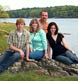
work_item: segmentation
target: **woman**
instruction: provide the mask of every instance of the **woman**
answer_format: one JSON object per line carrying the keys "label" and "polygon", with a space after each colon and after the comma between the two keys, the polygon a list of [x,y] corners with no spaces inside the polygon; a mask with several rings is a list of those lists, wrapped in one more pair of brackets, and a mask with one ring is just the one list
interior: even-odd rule
{"label": "woman", "polygon": [[74,53],[76,53],[70,48],[69,48],[66,42],[63,34],[59,33],[58,32],[58,27],[56,23],[55,22],[51,22],[50,24],[49,22],[48,28],[47,39],[49,44],[48,51],[49,49],[48,54],[50,51],[50,46],[52,48],[53,52],[52,57],[53,59],[68,65],[73,64],[74,64],[78,63],[78,59]]}
{"label": "woman", "polygon": [[47,51],[47,43],[46,36],[45,32],[41,29],[40,30],[40,26],[38,20],[35,18],[33,18],[30,23],[30,31],[31,39],[30,50],[30,54],[25,56],[27,57],[25,58],[29,59],[40,60],[45,56],[47,58],[48,58]]}

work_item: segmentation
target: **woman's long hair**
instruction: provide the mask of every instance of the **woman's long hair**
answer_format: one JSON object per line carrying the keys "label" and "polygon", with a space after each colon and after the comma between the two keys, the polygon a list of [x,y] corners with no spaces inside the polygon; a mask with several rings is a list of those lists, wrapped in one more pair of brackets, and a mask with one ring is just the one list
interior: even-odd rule
{"label": "woman's long hair", "polygon": [[35,18],[33,18],[30,22],[29,27],[30,25],[30,32],[34,32],[33,29],[32,25],[35,21],[37,24],[37,31],[35,32],[39,31],[40,27],[39,21]]}
{"label": "woman's long hair", "polygon": [[51,35],[51,31],[50,30],[52,25],[53,27],[53,24],[56,28],[56,30],[54,34],[56,34],[54,35],[58,34],[58,27],[56,23],[54,22],[50,22],[52,23],[49,23],[47,31],[49,32],[46,32],[50,35]]}

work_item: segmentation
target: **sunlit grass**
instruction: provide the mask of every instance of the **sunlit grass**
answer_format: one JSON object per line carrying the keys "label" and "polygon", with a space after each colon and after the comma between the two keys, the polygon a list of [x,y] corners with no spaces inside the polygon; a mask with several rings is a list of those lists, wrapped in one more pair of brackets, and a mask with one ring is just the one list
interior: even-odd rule
{"label": "sunlit grass", "polygon": [[0,23],[0,29],[5,30],[8,32],[9,32],[14,29],[15,29],[15,24],[11,23],[6,23],[5,21],[4,23]]}
{"label": "sunlit grass", "polygon": [[28,71],[30,72],[25,72],[21,73],[23,72],[15,74],[8,73],[4,73],[0,74],[0,81],[78,81],[78,77],[60,77],[56,78],[58,77],[53,77],[45,75],[40,75],[32,71]]}
{"label": "sunlit grass", "polygon": [[2,52],[7,49],[7,42],[6,37],[5,37],[2,35],[0,35],[0,52]]}

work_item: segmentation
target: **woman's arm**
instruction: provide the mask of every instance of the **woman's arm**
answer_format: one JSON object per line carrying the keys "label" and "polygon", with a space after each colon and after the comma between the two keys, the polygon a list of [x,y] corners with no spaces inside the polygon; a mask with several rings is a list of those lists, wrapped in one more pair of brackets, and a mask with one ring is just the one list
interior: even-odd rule
{"label": "woman's arm", "polygon": [[49,42],[48,43],[48,51],[47,49],[48,53],[48,57],[50,58],[51,48]]}
{"label": "woman's arm", "polygon": [[47,51],[47,44],[46,33],[42,30],[41,29],[40,36],[42,41],[43,47],[43,48],[45,51],[45,55],[46,59],[49,59]]}
{"label": "woman's arm", "polygon": [[69,46],[66,41],[65,38],[62,38],[62,42],[65,48],[72,52],[73,53],[75,53]]}
{"label": "woman's arm", "polygon": [[33,50],[33,48],[32,41],[29,46],[29,51],[32,52]]}
{"label": "woman's arm", "polygon": [[36,61],[34,59],[30,59],[29,56],[29,43],[27,43],[26,46],[26,60],[29,61]]}
{"label": "woman's arm", "polygon": [[49,59],[49,56],[47,50],[45,50],[45,58],[48,59]]}

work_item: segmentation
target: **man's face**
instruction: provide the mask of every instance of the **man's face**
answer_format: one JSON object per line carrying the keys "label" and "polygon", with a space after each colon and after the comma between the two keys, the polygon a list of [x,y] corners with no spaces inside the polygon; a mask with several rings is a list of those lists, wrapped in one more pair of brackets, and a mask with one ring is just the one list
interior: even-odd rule
{"label": "man's face", "polygon": [[48,18],[48,12],[42,12],[41,17],[42,21],[46,21]]}

